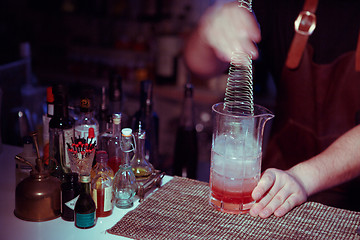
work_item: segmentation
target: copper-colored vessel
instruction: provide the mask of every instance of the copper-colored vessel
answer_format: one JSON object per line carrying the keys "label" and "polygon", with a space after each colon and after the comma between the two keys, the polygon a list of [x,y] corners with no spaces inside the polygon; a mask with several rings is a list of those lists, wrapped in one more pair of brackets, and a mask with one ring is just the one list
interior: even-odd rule
{"label": "copper-colored vessel", "polygon": [[26,178],[17,185],[15,196],[15,208],[14,212],[15,216],[23,220],[38,222],[54,219],[60,216],[61,200],[60,194],[61,192],[61,184],[60,180],[50,175],[48,171],[44,170],[44,167],[40,157],[36,136],[36,133],[33,133],[34,141],[38,157],[36,163],[36,167],[32,166],[28,161],[17,155],[15,158],[16,159],[33,167],[30,176]]}

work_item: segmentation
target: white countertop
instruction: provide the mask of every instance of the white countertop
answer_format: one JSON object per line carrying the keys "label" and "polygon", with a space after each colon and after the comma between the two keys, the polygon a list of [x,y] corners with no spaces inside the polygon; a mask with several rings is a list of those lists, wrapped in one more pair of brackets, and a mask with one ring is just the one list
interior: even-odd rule
{"label": "white countertop", "polygon": [[[129,211],[135,208],[140,202],[136,199],[132,208],[125,210],[114,207],[114,210],[111,216],[104,218],[98,218],[96,226],[90,229],[79,229],[75,227],[74,222],[68,222],[61,219],[61,217],[53,220],[42,222],[30,222],[18,219],[13,213],[15,206],[15,155],[21,152],[22,148],[14,146],[4,145],[0,154],[0,174],[1,178],[0,189],[1,202],[0,207],[0,224],[1,228],[0,235],[0,239],[15,240],[36,240],[58,240],[69,240],[73,239],[80,240],[84,239],[88,240],[95,239],[129,239],[126,238],[107,233],[106,230],[112,227],[116,223]],[[162,185],[171,180],[172,176],[165,176],[162,181]]]}

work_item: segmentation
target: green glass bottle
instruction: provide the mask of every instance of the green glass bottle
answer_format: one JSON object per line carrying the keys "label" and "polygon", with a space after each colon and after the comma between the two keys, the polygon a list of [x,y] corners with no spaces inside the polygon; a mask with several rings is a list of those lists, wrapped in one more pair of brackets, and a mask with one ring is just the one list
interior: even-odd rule
{"label": "green glass bottle", "polygon": [[97,218],[96,217],[96,207],[95,202],[94,202],[90,192],[90,184],[91,180],[90,175],[86,176],[85,177],[84,175],[80,177],[81,187],[82,187],[80,195],[76,203],[74,211],[75,211],[75,226],[82,229],[87,229],[92,227],[95,226]]}

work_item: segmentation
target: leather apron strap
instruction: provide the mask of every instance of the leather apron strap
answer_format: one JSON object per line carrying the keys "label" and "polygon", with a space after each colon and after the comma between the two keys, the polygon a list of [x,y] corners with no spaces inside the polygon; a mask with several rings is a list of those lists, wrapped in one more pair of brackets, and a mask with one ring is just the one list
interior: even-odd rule
{"label": "leather apron strap", "polygon": [[360,72],[360,29],[359,32],[358,40],[357,44],[356,53],[355,58],[356,56],[355,63],[355,70],[358,72]]}
{"label": "leather apron strap", "polygon": [[318,5],[318,0],[305,0],[304,4],[303,9],[299,14],[297,18],[294,23],[295,34],[289,49],[285,65],[290,69],[294,69],[298,67],[301,59],[309,37],[313,32],[316,26],[316,17],[315,13]]}

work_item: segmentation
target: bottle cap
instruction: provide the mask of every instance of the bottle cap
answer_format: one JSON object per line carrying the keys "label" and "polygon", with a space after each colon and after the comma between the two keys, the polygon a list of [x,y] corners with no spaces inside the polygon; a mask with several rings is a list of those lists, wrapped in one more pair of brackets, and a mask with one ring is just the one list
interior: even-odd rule
{"label": "bottle cap", "polygon": [[119,123],[120,125],[121,119],[121,114],[119,113],[115,113],[117,114],[113,114],[112,117],[113,123],[118,125]]}
{"label": "bottle cap", "polygon": [[131,136],[132,132],[132,129],[130,128],[123,128],[122,131],[122,135],[125,137],[127,137]]}
{"label": "bottle cap", "polygon": [[85,183],[90,183],[91,182],[91,178],[90,175],[81,175],[80,178],[80,182]]}
{"label": "bottle cap", "polygon": [[53,103],[54,101],[54,96],[52,91],[52,87],[50,86],[51,87],[47,87],[46,92],[46,101],[49,103]]}
{"label": "bottle cap", "polygon": [[94,138],[95,136],[94,128],[89,128],[88,133],[88,138]]}

